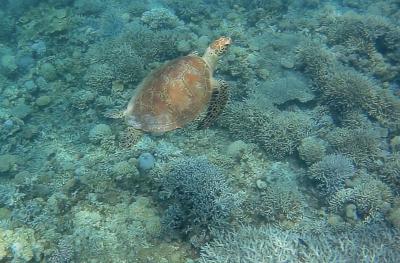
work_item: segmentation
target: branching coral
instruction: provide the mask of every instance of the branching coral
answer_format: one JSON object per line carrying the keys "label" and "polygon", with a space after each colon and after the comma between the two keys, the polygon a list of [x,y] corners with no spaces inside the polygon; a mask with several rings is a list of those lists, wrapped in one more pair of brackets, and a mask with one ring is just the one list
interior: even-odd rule
{"label": "branching coral", "polygon": [[138,83],[144,75],[144,61],[138,54],[138,50],[133,47],[130,43],[120,38],[117,39],[105,42],[97,46],[93,46],[89,51],[86,57],[87,57],[88,63],[93,64],[85,77],[88,84],[92,86],[100,85],[100,87],[109,86],[112,80],[115,79],[125,83]]}
{"label": "branching coral", "polygon": [[221,125],[226,126],[234,138],[247,140],[251,142],[260,144],[266,151],[270,155],[278,159],[291,154],[295,151],[301,140],[311,134],[312,130],[312,121],[307,115],[297,112],[274,112],[262,110],[259,106],[251,102],[243,103],[236,102],[228,106],[221,119]]}
{"label": "branching coral", "polygon": [[400,192],[400,154],[394,154],[394,155],[388,158],[385,162],[381,171],[380,170],[380,175],[385,182],[389,183],[396,192]]}
{"label": "branching coral", "polygon": [[322,102],[327,105],[337,113],[342,114],[352,111],[365,111],[371,118],[375,119],[383,125],[397,129],[400,125],[400,100],[394,96],[391,92],[380,87],[367,77],[358,72],[344,67],[335,59],[331,53],[320,44],[313,42],[307,42],[299,50],[299,57],[305,67],[306,72],[310,75],[314,82],[317,90],[321,95]]}
{"label": "branching coral", "polygon": [[115,78],[114,73],[114,72],[111,67],[106,64],[94,64],[90,66],[85,75],[84,78],[86,85],[90,88],[95,91],[110,91],[113,79]]}
{"label": "branching coral", "polygon": [[182,38],[182,32],[176,30],[160,29],[156,31],[152,30],[145,26],[137,23],[132,23],[123,35],[122,34],[119,41],[124,43],[128,43],[132,48],[136,52],[143,58],[146,63],[149,63],[157,61],[164,61],[170,59],[176,58],[179,54],[177,51],[178,38]]}
{"label": "branching coral", "polygon": [[268,186],[259,193],[252,201],[251,209],[256,216],[260,216],[268,222],[279,224],[282,226],[290,228],[295,223],[296,223],[302,219],[304,211],[304,206],[302,194],[297,189],[281,183],[276,183]]}
{"label": "branching coral", "polygon": [[350,159],[342,155],[334,154],[332,155],[328,155],[322,158],[322,160],[315,163],[310,167],[309,172],[309,176],[317,181],[319,190],[325,195],[331,195],[339,190],[344,188],[345,182],[346,180],[351,178],[355,174],[355,169]]}
{"label": "branching coral", "polygon": [[335,150],[349,157],[354,161],[357,166],[365,167],[369,169],[373,169],[377,167],[377,161],[381,158],[382,152],[380,148],[380,143],[378,139],[377,135],[373,130],[367,129],[357,129],[337,128],[327,135],[327,139],[329,143],[333,146]]}
{"label": "branching coral", "polygon": [[161,177],[161,184],[162,188],[161,197],[169,200],[170,205],[163,219],[163,221],[167,229],[172,227],[179,228],[173,230],[182,230],[196,234],[213,227],[222,227],[234,216],[234,212],[237,212],[242,201],[241,195],[234,192],[222,173],[218,168],[210,163],[204,158],[182,158],[172,164],[172,170],[165,176]]}
{"label": "branching coral", "polygon": [[395,72],[386,61],[396,57],[390,54],[399,47],[400,36],[400,27],[393,24],[388,20],[379,16],[360,14],[350,12],[340,16],[323,18],[322,24],[328,40],[329,44],[334,45],[341,45],[345,47],[342,51],[346,59],[350,59],[351,64],[361,71],[367,69],[386,80],[395,78]]}
{"label": "branching coral", "polygon": [[181,24],[181,23],[177,17],[169,10],[165,8],[154,8],[150,10],[143,13],[141,17],[141,21],[145,24],[149,26],[151,28],[156,30],[161,29],[167,29],[165,28],[173,29],[179,25]]}
{"label": "branching coral", "polygon": [[286,262],[290,263],[301,262],[319,263],[320,262],[368,262],[372,259],[381,262],[396,263],[400,255],[398,248],[399,243],[395,236],[399,233],[388,229],[385,225],[377,225],[366,226],[360,230],[341,233],[331,233],[327,231],[317,236],[309,233],[299,234],[288,231],[284,231],[278,228],[269,226],[265,226],[258,228],[251,226],[243,226],[235,231],[219,233],[216,239],[204,246],[201,251],[200,263],[218,263],[222,262],[237,263],[270,262]]}
{"label": "branching coral", "polygon": [[[355,186],[352,188],[347,188],[340,190],[333,195],[329,201],[331,211],[342,216],[347,219],[354,220],[362,220],[364,223],[378,218],[389,209],[393,198],[393,195],[389,187],[381,181],[375,179],[371,179],[368,175],[361,175],[364,177],[355,182]],[[349,215],[349,212],[345,209],[349,209],[349,205],[354,205],[355,215]]]}

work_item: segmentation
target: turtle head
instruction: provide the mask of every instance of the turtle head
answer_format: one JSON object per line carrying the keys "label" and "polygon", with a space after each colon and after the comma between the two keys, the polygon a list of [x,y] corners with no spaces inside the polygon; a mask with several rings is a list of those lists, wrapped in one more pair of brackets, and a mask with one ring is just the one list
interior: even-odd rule
{"label": "turtle head", "polygon": [[216,40],[210,45],[210,49],[214,51],[216,55],[220,56],[221,54],[225,53],[228,47],[231,43],[231,38],[229,37],[222,36]]}
{"label": "turtle head", "polygon": [[215,67],[218,60],[219,56],[226,52],[226,51],[228,47],[231,43],[232,42],[230,37],[226,37],[222,36],[211,43],[211,44],[207,49],[203,57],[203,58],[213,71]]}

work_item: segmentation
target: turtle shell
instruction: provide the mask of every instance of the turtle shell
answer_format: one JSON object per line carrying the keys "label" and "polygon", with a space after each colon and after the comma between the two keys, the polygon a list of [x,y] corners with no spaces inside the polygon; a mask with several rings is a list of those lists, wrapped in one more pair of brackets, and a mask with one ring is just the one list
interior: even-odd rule
{"label": "turtle shell", "polygon": [[125,113],[127,123],[138,129],[151,132],[163,132],[172,130],[181,127],[197,118],[205,109],[209,102],[212,92],[211,77],[211,71],[209,67],[201,57],[189,55],[170,61],[154,71],[144,79],[136,94],[132,98]]}

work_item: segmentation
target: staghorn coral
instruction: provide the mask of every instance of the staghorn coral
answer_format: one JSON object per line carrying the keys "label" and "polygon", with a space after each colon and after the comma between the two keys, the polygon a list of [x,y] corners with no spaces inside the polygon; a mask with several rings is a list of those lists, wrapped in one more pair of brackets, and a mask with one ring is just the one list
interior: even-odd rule
{"label": "staghorn coral", "polygon": [[[181,158],[172,163],[172,169],[167,175],[162,177],[160,182],[162,189],[160,197],[168,200],[169,206],[163,219],[168,229],[172,226],[179,226],[178,230],[188,231],[194,234],[198,234],[212,227],[220,227],[224,226],[229,222],[230,218],[234,217],[242,201],[240,194],[234,192],[222,173],[218,168],[210,163],[204,158]],[[180,222],[176,222],[175,218],[180,218]],[[175,219],[172,223],[171,219]]]}
{"label": "staghorn coral", "polygon": [[112,64],[111,64],[114,70],[115,78],[125,83],[136,83],[140,81],[144,75],[144,62],[137,52],[131,47],[127,44],[117,42],[112,44],[108,53],[107,56],[110,60]]}
{"label": "staghorn coral", "polygon": [[88,108],[95,98],[96,96],[96,94],[88,90],[79,90],[75,92],[74,92],[71,96],[70,102],[72,107],[73,107],[80,110]]}
{"label": "staghorn coral", "polygon": [[378,161],[382,155],[382,151],[380,148],[380,143],[377,135],[374,130],[368,129],[361,129],[363,128],[356,129],[340,128],[336,128],[327,135],[327,140],[334,149],[348,157],[352,159],[356,165],[361,167],[365,167],[369,169],[374,169],[378,166]]}
{"label": "staghorn coral", "polygon": [[[389,187],[381,181],[376,179],[373,179],[369,176],[365,174],[361,174],[363,176],[354,182],[354,187],[341,189],[331,196],[329,203],[329,207],[332,212],[340,215],[351,222],[360,220],[363,222],[369,222],[375,219],[379,219],[382,214],[387,212],[393,199],[393,195]],[[355,214],[349,215],[347,209],[349,209],[349,205],[353,205]]]}
{"label": "staghorn coral", "polygon": [[332,154],[324,157],[319,161],[313,164],[309,169],[309,177],[317,181],[318,188],[323,195],[329,195],[333,194],[339,190],[344,188],[346,180],[351,179],[355,172],[355,169],[350,159],[342,155],[336,154]]}
{"label": "staghorn coral", "polygon": [[52,255],[48,258],[48,262],[51,263],[67,263],[71,262],[74,253],[73,252],[73,248],[70,240],[64,239],[58,242],[57,248]]}
{"label": "staghorn coral", "polygon": [[323,31],[326,35],[330,45],[340,45],[344,47],[339,49],[343,55],[342,59],[348,62],[359,70],[364,71],[371,71],[376,75],[386,80],[393,79],[396,75],[395,70],[387,61],[397,58],[391,54],[399,47],[400,36],[400,27],[392,23],[387,19],[381,16],[377,16],[366,14],[357,14],[352,12],[348,12],[340,16],[329,16],[322,18]]}
{"label": "staghorn coral", "polygon": [[250,206],[253,214],[261,217],[268,222],[275,223],[287,228],[291,228],[293,225],[301,220],[304,214],[304,201],[302,196],[296,187],[288,187],[288,185],[284,183],[273,183],[275,184],[268,185],[259,191],[262,191],[252,199]]}
{"label": "staghorn coral", "polygon": [[211,10],[212,7],[205,2],[206,1],[192,0],[183,2],[178,0],[164,0],[165,4],[167,5],[176,12],[177,16],[185,21],[190,22],[196,22],[201,21],[204,19],[208,19],[210,18]]}
{"label": "staghorn coral", "polygon": [[366,14],[357,14],[353,12],[348,12],[341,16],[331,17],[328,16],[323,23],[325,26],[325,32],[328,38],[328,41],[332,44],[339,44],[343,43],[345,44],[352,39],[357,39],[366,41],[375,48],[378,48],[382,51],[393,50],[399,47],[400,34],[400,28],[383,17]]}
{"label": "staghorn coral", "polygon": [[180,32],[184,29],[176,29],[172,30],[166,29],[152,30],[147,26],[137,23],[131,23],[124,33],[117,39],[118,42],[127,44],[143,59],[145,64],[148,64],[157,61],[159,62],[175,58],[179,55],[177,47],[179,41],[178,40],[183,38],[183,37],[186,32]]}
{"label": "staghorn coral", "polygon": [[373,259],[380,262],[396,263],[400,255],[398,248],[399,242],[396,236],[398,232],[393,230],[382,224],[374,224],[357,230],[339,233],[331,233],[326,230],[317,236],[307,232],[300,234],[270,226],[263,226],[258,228],[253,226],[242,226],[233,231],[218,233],[215,239],[201,248],[199,263],[218,263],[222,262],[237,263],[270,262],[286,262],[290,263],[301,262],[317,263],[322,262],[369,262]]}
{"label": "staghorn coral", "polygon": [[297,58],[305,68],[306,73],[310,75],[316,86],[317,91],[319,91],[329,79],[329,76],[331,72],[331,68],[335,66],[336,61],[334,56],[321,42],[317,41],[306,41],[298,47]]}
{"label": "staghorn coral", "polygon": [[369,114],[373,118],[377,120],[383,125],[396,127],[400,125],[399,121],[400,115],[400,102],[390,91],[381,89],[374,84],[371,80],[357,72],[350,70],[340,70],[331,74],[330,80],[322,87],[322,97],[326,104],[336,111],[340,113],[352,111],[363,110]]}
{"label": "staghorn coral", "polygon": [[391,91],[383,89],[367,77],[356,71],[343,67],[334,57],[322,44],[315,42],[305,42],[299,49],[298,57],[305,67],[305,71],[309,74],[315,83],[316,89],[321,95],[321,101],[337,113],[344,114],[354,111],[364,111],[372,118],[376,120],[384,126],[398,129],[400,125],[400,100],[393,95]]}
{"label": "staghorn coral", "polygon": [[392,186],[393,190],[397,192],[398,194],[400,191],[400,154],[396,153],[391,156],[385,160],[385,162],[382,168],[379,172],[379,176],[386,182],[390,185]]}
{"label": "staghorn coral", "polygon": [[246,103],[240,102],[231,103],[220,117],[221,121],[219,122],[222,126],[227,128],[232,136],[237,139],[242,139],[254,143],[258,143],[267,153],[275,158],[280,159],[288,155],[292,154],[300,143],[302,139],[310,135],[313,127],[311,117],[299,112],[275,112],[262,110],[258,104],[247,101]]}

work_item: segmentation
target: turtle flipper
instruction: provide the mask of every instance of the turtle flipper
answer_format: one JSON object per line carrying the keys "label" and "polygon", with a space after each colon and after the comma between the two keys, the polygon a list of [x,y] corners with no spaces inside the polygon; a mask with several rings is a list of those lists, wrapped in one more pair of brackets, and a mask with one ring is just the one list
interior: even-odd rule
{"label": "turtle flipper", "polygon": [[228,85],[225,81],[221,80],[217,80],[219,81],[216,81],[216,86],[213,91],[210,100],[208,108],[205,117],[199,123],[197,128],[199,129],[206,128],[210,127],[212,124],[221,113],[226,105],[229,95],[229,87]]}

